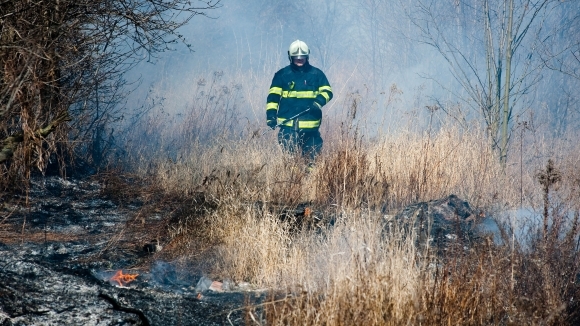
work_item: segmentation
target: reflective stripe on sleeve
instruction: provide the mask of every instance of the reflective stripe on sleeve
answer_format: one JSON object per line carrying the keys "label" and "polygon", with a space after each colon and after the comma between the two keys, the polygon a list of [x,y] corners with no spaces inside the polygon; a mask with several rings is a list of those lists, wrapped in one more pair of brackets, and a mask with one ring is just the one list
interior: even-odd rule
{"label": "reflective stripe on sleeve", "polygon": [[277,110],[278,108],[278,103],[267,103],[266,110]]}
{"label": "reflective stripe on sleeve", "polygon": [[330,86],[323,86],[319,87],[319,94],[323,96],[325,99],[327,104],[330,100],[330,94],[328,94],[332,92],[332,90]]}
{"label": "reflective stripe on sleeve", "polygon": [[280,95],[282,94],[282,88],[278,87],[271,87],[269,91],[269,94],[273,94]]}

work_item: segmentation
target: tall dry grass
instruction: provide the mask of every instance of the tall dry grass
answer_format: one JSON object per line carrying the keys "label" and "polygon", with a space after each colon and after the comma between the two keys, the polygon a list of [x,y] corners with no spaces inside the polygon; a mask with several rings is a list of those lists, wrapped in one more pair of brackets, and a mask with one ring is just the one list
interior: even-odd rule
{"label": "tall dry grass", "polygon": [[[179,160],[156,160],[154,172],[160,185],[167,191],[189,194],[204,190],[220,198],[227,194],[235,194],[240,200],[290,204],[304,201],[360,207],[395,209],[409,203],[439,198],[454,193],[469,201],[473,206],[487,208],[493,205],[499,197],[506,206],[518,206],[520,197],[520,182],[513,183],[515,177],[503,172],[481,131],[466,132],[451,127],[443,129],[430,137],[407,132],[381,138],[372,143],[359,141],[345,142],[326,139],[323,154],[318,158],[316,167],[311,174],[306,174],[300,159],[283,152],[276,144],[275,132],[271,132],[262,137],[232,140],[223,138],[207,145],[195,141],[188,143],[187,156],[180,156]],[[533,192],[535,169],[526,167],[523,188]]]}
{"label": "tall dry grass", "polygon": [[[237,282],[249,282],[257,288],[270,290],[271,299],[247,311],[257,324],[344,325],[519,324],[572,324],[578,321],[579,271],[578,228],[573,226],[579,210],[580,152],[576,143],[539,138],[537,131],[527,129],[514,139],[510,160],[504,169],[491,149],[484,130],[475,126],[468,128],[446,121],[431,125],[419,132],[407,129],[375,134],[370,139],[362,127],[364,118],[324,132],[325,147],[313,171],[307,173],[302,159],[284,152],[276,143],[275,131],[258,132],[254,126],[232,134],[217,126],[224,120],[213,120],[193,109],[191,113],[175,122],[171,139],[179,139],[180,150],[169,152],[159,151],[141,161],[133,160],[137,170],[153,179],[162,192],[176,196],[186,205],[199,205],[191,199],[202,197],[211,202],[205,210],[176,217],[167,241],[189,249],[180,251],[182,258],[195,249],[194,243],[202,238],[212,243],[211,262],[208,273]],[[503,220],[503,242],[459,243],[442,256],[433,255],[429,247],[415,247],[415,237],[393,223],[388,229],[389,217],[407,204],[441,198],[453,193],[465,199],[482,215],[500,217],[500,212],[523,207],[543,208],[545,194],[537,179],[550,157],[563,177],[550,191],[548,212],[552,221],[567,221],[569,234],[554,234],[548,243],[535,233],[528,234],[533,246],[517,243],[510,219]],[[292,216],[299,205],[313,207],[315,214],[310,217]],[[192,136],[188,131],[209,127],[210,134],[204,138]],[[346,117],[355,115],[352,106],[343,112]],[[151,119],[164,130],[163,120]],[[189,259],[206,259],[195,252]],[[148,132],[156,131],[152,123]]]}

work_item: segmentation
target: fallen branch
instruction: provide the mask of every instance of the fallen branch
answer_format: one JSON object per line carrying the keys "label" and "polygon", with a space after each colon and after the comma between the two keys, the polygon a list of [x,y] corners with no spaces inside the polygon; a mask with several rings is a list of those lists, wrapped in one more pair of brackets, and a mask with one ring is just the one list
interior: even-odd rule
{"label": "fallen branch", "polygon": [[143,325],[147,326],[151,326],[149,321],[143,312],[139,310],[134,308],[124,307],[117,301],[115,299],[108,295],[100,292],[99,297],[104,299],[110,303],[113,307],[114,310],[136,314],[140,319],[141,320]]}
{"label": "fallen branch", "polygon": [[[12,157],[18,145],[24,141],[24,133],[18,133],[8,137],[1,142],[0,155],[0,164],[6,161]],[[35,131],[35,135],[42,138],[46,137],[55,130],[57,126],[66,121],[71,121],[67,111],[64,111],[60,114],[51,122],[45,127]]]}

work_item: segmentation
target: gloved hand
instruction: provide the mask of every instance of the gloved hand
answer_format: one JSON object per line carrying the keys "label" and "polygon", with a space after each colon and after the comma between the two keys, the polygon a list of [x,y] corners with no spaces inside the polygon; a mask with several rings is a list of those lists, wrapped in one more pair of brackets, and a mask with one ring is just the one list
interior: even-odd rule
{"label": "gloved hand", "polygon": [[321,106],[316,102],[313,103],[313,104],[309,106],[310,109],[309,114],[312,118],[318,120],[322,118],[322,113]]}
{"label": "gloved hand", "polygon": [[275,121],[277,120],[267,120],[267,126],[274,130],[276,129],[277,122]]}

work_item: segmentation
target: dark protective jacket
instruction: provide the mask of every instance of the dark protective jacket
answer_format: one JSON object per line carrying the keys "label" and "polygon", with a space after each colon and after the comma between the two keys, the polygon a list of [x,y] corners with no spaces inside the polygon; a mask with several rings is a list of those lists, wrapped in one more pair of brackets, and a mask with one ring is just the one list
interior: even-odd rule
{"label": "dark protective jacket", "polygon": [[[272,120],[277,118],[277,123],[280,123],[307,109],[307,108],[316,106],[320,108],[325,105],[331,100],[333,95],[331,87],[324,73],[319,69],[310,65],[308,61],[301,67],[291,64],[280,70],[274,75],[267,99],[267,103],[266,110],[267,120]],[[298,129],[302,131],[316,131],[320,126],[321,122],[321,118],[320,114],[313,114],[309,112],[295,120],[291,120],[282,126],[284,128]]]}

